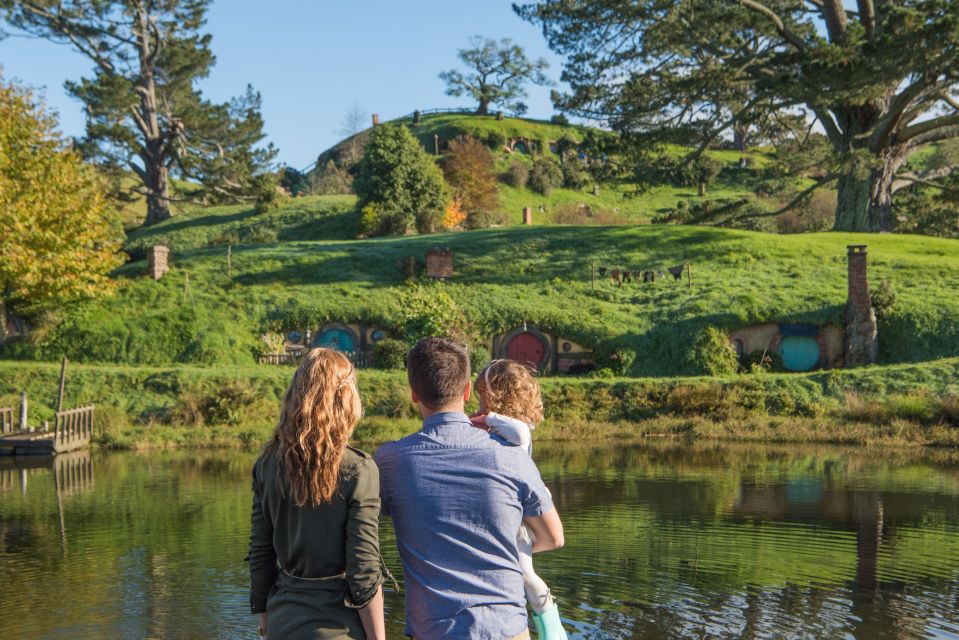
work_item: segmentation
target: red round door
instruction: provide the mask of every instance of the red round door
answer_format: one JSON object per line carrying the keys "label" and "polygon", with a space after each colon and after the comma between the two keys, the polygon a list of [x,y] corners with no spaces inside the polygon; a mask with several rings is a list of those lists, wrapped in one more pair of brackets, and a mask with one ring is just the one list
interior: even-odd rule
{"label": "red round door", "polygon": [[506,354],[509,359],[527,363],[534,367],[538,368],[544,363],[546,352],[546,346],[540,338],[534,334],[529,332],[524,332],[518,334],[511,338],[507,345]]}

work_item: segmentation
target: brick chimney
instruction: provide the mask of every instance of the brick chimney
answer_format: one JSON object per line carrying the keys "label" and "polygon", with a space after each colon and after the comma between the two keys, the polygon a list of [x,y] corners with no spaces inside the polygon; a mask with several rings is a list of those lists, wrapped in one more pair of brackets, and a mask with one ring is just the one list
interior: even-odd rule
{"label": "brick chimney", "polygon": [[373,113],[372,116],[372,126],[376,127],[377,126],[379,125],[379,114],[377,113]]}
{"label": "brick chimney", "polygon": [[523,225],[533,225],[533,213],[531,207],[524,207],[523,212]]}
{"label": "brick chimney", "polygon": [[878,348],[876,316],[873,309],[868,285],[867,262],[867,245],[849,245],[848,250],[848,292],[846,312],[845,351],[845,363],[846,367],[862,366],[875,363]]}
{"label": "brick chimney", "polygon": [[151,247],[147,251],[147,265],[148,273],[155,281],[160,279],[169,271],[168,262],[169,249],[165,246],[161,245],[156,245]]}

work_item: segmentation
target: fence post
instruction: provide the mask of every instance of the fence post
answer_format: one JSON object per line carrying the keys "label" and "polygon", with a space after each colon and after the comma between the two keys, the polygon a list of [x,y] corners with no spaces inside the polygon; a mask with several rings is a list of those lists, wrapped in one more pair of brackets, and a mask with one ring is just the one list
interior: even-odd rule
{"label": "fence post", "polygon": [[28,400],[26,391],[22,391],[20,401],[20,431],[26,431],[28,422]]}
{"label": "fence post", "polygon": [[59,388],[56,409],[58,412],[62,410],[64,396],[65,382],[66,368],[68,360],[65,355],[62,359],[60,376],[59,381]]}

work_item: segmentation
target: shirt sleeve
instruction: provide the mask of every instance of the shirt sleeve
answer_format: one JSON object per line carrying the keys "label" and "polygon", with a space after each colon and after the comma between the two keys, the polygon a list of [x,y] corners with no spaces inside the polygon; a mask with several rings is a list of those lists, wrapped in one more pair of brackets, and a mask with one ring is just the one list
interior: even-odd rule
{"label": "shirt sleeve", "polygon": [[253,499],[251,521],[251,529],[248,558],[251,579],[250,596],[250,605],[252,614],[266,612],[266,605],[269,594],[273,587],[277,574],[277,563],[276,554],[273,544],[273,524],[268,513],[263,504],[263,489],[261,464],[259,460],[253,469]]}
{"label": "shirt sleeve", "polygon": [[[389,485],[388,481],[383,481],[381,476],[379,483],[380,509],[380,514],[384,516],[391,516],[390,506],[390,502],[388,494]],[[378,448],[374,455],[375,465],[377,466],[378,472],[383,469],[386,463],[386,447],[388,442]]]}
{"label": "shirt sleeve", "polygon": [[379,481],[378,469],[373,459],[365,458],[357,465],[355,486],[349,501],[346,536],[346,578],[350,589],[344,602],[348,607],[357,608],[365,607],[376,594],[377,590],[384,580],[381,565],[378,532],[378,520],[380,512]]}
{"label": "shirt sleeve", "polygon": [[518,473],[516,475],[524,517],[531,517],[540,516],[550,511],[553,507],[553,502],[551,496],[542,479],[539,471],[531,457],[525,455],[517,456]]}
{"label": "shirt sleeve", "polygon": [[526,423],[518,419],[491,412],[485,417],[485,423],[492,431],[511,444],[518,446],[525,450],[529,450],[531,438],[531,429]]}

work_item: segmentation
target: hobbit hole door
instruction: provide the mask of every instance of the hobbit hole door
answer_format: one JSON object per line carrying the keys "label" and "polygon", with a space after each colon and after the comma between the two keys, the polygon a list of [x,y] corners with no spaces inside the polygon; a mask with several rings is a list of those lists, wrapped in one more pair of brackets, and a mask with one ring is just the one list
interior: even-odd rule
{"label": "hobbit hole door", "polygon": [[784,368],[790,371],[799,372],[812,370],[818,363],[820,356],[819,344],[816,338],[807,336],[789,336],[782,339],[779,349]]}
{"label": "hobbit hole door", "polygon": [[527,363],[536,368],[541,367],[545,361],[546,351],[546,346],[542,340],[534,334],[529,332],[524,332],[516,335],[509,340],[506,350],[506,354],[509,359]]}
{"label": "hobbit hole door", "polygon": [[355,345],[353,336],[346,330],[339,328],[329,328],[318,335],[314,342],[314,346],[334,349],[342,352],[351,353],[355,351]]}

